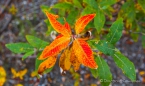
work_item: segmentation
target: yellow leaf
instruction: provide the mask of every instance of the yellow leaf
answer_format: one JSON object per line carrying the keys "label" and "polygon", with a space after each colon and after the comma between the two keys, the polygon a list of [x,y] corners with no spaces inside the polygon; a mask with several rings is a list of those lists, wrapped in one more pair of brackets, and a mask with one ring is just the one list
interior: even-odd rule
{"label": "yellow leaf", "polygon": [[59,65],[64,71],[69,70],[71,66],[70,57],[70,55],[71,51],[70,53],[69,48],[67,48],[67,49],[63,51],[62,55],[60,56]]}
{"label": "yellow leaf", "polygon": [[3,86],[6,81],[6,77],[1,77],[0,80],[0,86]]}
{"label": "yellow leaf", "polygon": [[2,77],[6,77],[6,73],[5,69],[1,66],[0,67],[0,79]]}
{"label": "yellow leaf", "polygon": [[17,13],[17,9],[13,3],[11,7],[9,10],[9,12],[13,15],[15,15]]}
{"label": "yellow leaf", "polygon": [[79,70],[80,64],[80,63],[78,59],[75,55],[73,48],[71,48],[71,54],[70,59],[71,63],[73,66],[75,71]]}
{"label": "yellow leaf", "polygon": [[91,84],[91,86],[97,86],[97,84]]}
{"label": "yellow leaf", "polygon": [[6,81],[6,73],[5,69],[1,66],[0,67],[0,86],[3,86]]}
{"label": "yellow leaf", "polygon": [[14,86],[24,86],[21,84],[17,84]]}
{"label": "yellow leaf", "polygon": [[20,78],[22,80],[24,75],[27,73],[27,69],[22,70],[17,72],[16,71],[14,68],[11,68],[11,71],[13,75],[13,78]]}
{"label": "yellow leaf", "polygon": [[131,29],[132,27],[132,22],[130,20],[126,20],[125,26],[127,29]]}
{"label": "yellow leaf", "polygon": [[19,74],[20,79],[23,79],[23,76],[27,73],[27,69],[23,69],[25,70],[22,70],[18,72]]}
{"label": "yellow leaf", "polygon": [[142,76],[145,75],[145,71],[141,71],[138,73]]}
{"label": "yellow leaf", "polygon": [[38,75],[38,72],[36,71],[34,71],[31,73],[31,77],[34,77]]}

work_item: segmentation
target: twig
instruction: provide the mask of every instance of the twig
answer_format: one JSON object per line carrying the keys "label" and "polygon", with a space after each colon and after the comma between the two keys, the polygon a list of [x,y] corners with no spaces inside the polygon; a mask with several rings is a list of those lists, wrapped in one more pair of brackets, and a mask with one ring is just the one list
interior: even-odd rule
{"label": "twig", "polygon": [[10,14],[8,18],[5,19],[8,19],[1,29],[0,30],[0,34],[4,31],[10,22],[12,18],[12,16]]}
{"label": "twig", "polygon": [[[3,26],[0,31],[0,35],[8,25],[10,22],[12,18],[12,16],[10,15],[9,14],[9,18],[5,18],[9,20],[3,25]],[[4,7],[0,12],[0,17],[2,15],[8,5],[10,4],[11,0],[7,0],[7,1]]]}
{"label": "twig", "polygon": [[5,11],[6,7],[10,4],[11,0],[7,0],[7,1],[3,9],[2,10],[1,12],[0,10],[0,17],[1,15],[4,11]]}
{"label": "twig", "polygon": [[[7,54],[6,57],[15,58],[22,58],[24,56],[21,54]],[[37,57],[38,56],[34,55],[32,56],[28,56],[28,58],[33,58],[33,59]]]}

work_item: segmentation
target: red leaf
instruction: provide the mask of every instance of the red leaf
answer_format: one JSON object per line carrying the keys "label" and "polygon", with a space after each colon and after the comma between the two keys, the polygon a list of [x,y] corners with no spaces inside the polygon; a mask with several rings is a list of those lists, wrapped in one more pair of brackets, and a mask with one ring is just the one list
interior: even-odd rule
{"label": "red leaf", "polygon": [[93,53],[89,45],[88,44],[88,43],[81,39],[76,39],[73,43],[73,49],[77,58],[78,58],[79,62],[80,62],[84,65],[91,68],[97,68],[98,67],[94,59]]}
{"label": "red leaf", "polygon": [[67,47],[70,41],[70,37],[67,37],[63,36],[59,38],[54,40],[49,46],[46,46],[39,58],[39,60],[42,60],[48,57],[55,56],[62,50]]}
{"label": "red leaf", "polygon": [[90,14],[83,16],[77,20],[75,24],[75,28],[76,34],[79,34],[86,26],[95,16],[95,14]]}
{"label": "red leaf", "polygon": [[71,34],[71,32],[70,25],[66,22],[64,25],[66,29],[69,34],[70,36]]}
{"label": "red leaf", "polygon": [[61,38],[63,35],[62,34],[58,34],[55,39]]}
{"label": "red leaf", "polygon": [[51,14],[47,12],[46,13],[46,14],[50,22],[50,23],[55,30],[65,36],[70,36],[70,32],[71,34],[70,30],[71,32],[70,28],[66,27],[68,28],[64,27],[67,25],[63,25],[57,21],[58,15]]}

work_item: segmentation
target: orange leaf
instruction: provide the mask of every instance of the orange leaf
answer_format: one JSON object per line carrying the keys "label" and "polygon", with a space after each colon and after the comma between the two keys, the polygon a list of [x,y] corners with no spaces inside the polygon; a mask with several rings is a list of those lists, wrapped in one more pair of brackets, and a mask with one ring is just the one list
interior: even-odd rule
{"label": "orange leaf", "polygon": [[64,71],[69,70],[71,66],[70,57],[70,55],[71,51],[70,53],[69,48],[68,48],[65,50],[64,51],[60,57],[59,64],[59,65],[63,70]]}
{"label": "orange leaf", "polygon": [[45,71],[43,70],[53,67],[55,63],[57,58],[55,57],[48,57],[45,61],[40,64],[38,69],[38,73],[41,74]]}
{"label": "orange leaf", "polygon": [[82,39],[75,39],[75,41],[73,43],[73,49],[77,58],[78,58],[79,62],[80,62],[84,65],[91,68],[97,68],[98,67],[94,59],[92,50],[91,49],[87,42],[86,42]]}
{"label": "orange leaf", "polygon": [[70,59],[71,63],[73,66],[75,71],[79,70],[80,64],[79,60],[78,59],[75,55],[73,48],[71,50],[71,54]]}
{"label": "orange leaf", "polygon": [[39,60],[42,60],[46,58],[51,56],[55,56],[62,50],[67,47],[70,41],[70,37],[67,37],[63,36],[59,38],[54,40],[49,46],[46,46],[39,58]]}
{"label": "orange leaf", "polygon": [[[50,23],[55,30],[63,35],[68,36],[70,36],[70,33],[72,33],[67,31],[71,31],[70,28],[66,27],[68,28],[64,27],[67,25],[62,25],[61,23],[57,21],[58,15],[51,14],[47,12],[46,13],[46,14],[50,22]],[[68,29],[70,30],[67,30]]]}
{"label": "orange leaf", "polygon": [[75,24],[75,28],[76,34],[79,34],[86,26],[95,16],[95,14],[90,14],[83,16],[77,20]]}

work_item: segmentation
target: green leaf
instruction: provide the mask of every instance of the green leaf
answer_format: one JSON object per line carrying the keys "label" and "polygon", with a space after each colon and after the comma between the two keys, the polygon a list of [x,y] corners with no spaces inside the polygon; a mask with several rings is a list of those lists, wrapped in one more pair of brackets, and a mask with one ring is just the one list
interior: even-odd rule
{"label": "green leaf", "polygon": [[50,12],[48,11],[50,11],[50,7],[45,5],[41,5],[40,7],[43,13],[45,14],[46,11]]}
{"label": "green leaf", "polygon": [[25,53],[31,51],[35,50],[34,49],[32,46],[27,43],[9,43],[11,44],[6,44],[6,47],[10,50],[15,53]]}
{"label": "green leaf", "polygon": [[86,6],[83,10],[81,14],[82,16],[88,14],[95,13],[95,11],[92,7],[88,6]]}
{"label": "green leaf", "polygon": [[70,25],[74,25],[76,19],[79,13],[79,10],[75,9],[71,9],[71,10],[66,20]]}
{"label": "green leaf", "polygon": [[58,15],[61,16],[57,18],[64,17],[66,14],[66,10],[64,9],[62,9],[58,11]]}
{"label": "green leaf", "polygon": [[45,74],[51,72],[53,68],[53,67],[49,68],[44,71]]}
{"label": "green leaf", "polygon": [[102,40],[97,43],[94,43],[94,46],[96,46],[98,50],[102,52],[107,55],[113,55],[115,52],[115,47],[111,44],[105,41]]}
{"label": "green leaf", "polygon": [[128,23],[132,23],[135,19],[136,15],[135,4],[133,0],[130,0],[126,2],[122,5],[120,12],[119,10],[119,17],[125,18],[123,19],[128,21]]}
{"label": "green leaf", "polygon": [[61,2],[63,3],[58,3],[52,6],[52,8],[62,9],[69,10],[73,8],[73,5],[71,3],[65,2]]}
{"label": "green leaf", "polygon": [[22,60],[26,59],[26,58],[34,53],[34,51],[30,51],[26,53],[25,53],[23,57],[22,56]]}
{"label": "green leaf", "polygon": [[99,4],[101,8],[102,9],[106,9],[110,6],[116,3],[118,1],[116,0],[102,0]]}
{"label": "green leaf", "polygon": [[105,21],[105,16],[103,12],[99,9],[96,10],[96,15],[94,19],[94,23],[95,27],[96,28],[98,33],[100,33],[100,32],[104,25]]}
{"label": "green leaf", "polygon": [[64,17],[59,17],[58,20],[61,24],[64,24],[65,22]]}
{"label": "green leaf", "polygon": [[39,48],[37,49],[44,48],[48,45],[48,42],[46,42],[34,36],[28,35],[26,35],[26,38],[29,43],[34,47]]}
{"label": "green leaf", "polygon": [[145,35],[142,35],[142,45],[145,50]]}
{"label": "green leaf", "polygon": [[88,5],[95,9],[98,9],[98,5],[96,1],[94,0],[84,0],[82,1],[88,4]]}
{"label": "green leaf", "polygon": [[114,44],[120,39],[122,35],[123,25],[123,20],[124,19],[120,18],[116,20],[112,25],[110,29],[110,31],[107,35],[107,41],[110,43]]}
{"label": "green leaf", "polygon": [[88,40],[87,43],[89,44],[92,49],[96,49],[96,46],[93,44],[97,41],[95,40]]}
{"label": "green leaf", "polygon": [[113,58],[116,64],[120,69],[121,67],[121,69],[123,72],[131,81],[135,81],[136,80],[136,76],[134,64],[126,57],[120,53],[118,52],[116,52],[113,56]]}
{"label": "green leaf", "polygon": [[107,7],[109,8],[103,10],[104,14],[107,15],[112,21],[112,15],[113,17],[112,12],[114,9],[114,8],[110,6],[111,7]]}
{"label": "green leaf", "polygon": [[132,31],[130,34],[130,35],[135,43],[136,42],[137,42],[140,34],[136,34],[136,33],[140,33],[140,29],[141,29],[139,25],[138,25],[136,21],[132,22],[132,29],[131,27]]}
{"label": "green leaf", "polygon": [[73,0],[74,5],[79,8],[83,8],[79,0]]}
{"label": "green leaf", "polygon": [[110,82],[111,84],[112,79],[112,75],[110,71],[110,69],[107,63],[108,62],[104,62],[106,61],[102,58],[98,56],[95,60],[98,65],[98,69],[96,69],[98,74],[98,76],[100,80],[102,86],[109,86]]}
{"label": "green leaf", "polygon": [[145,12],[145,0],[138,0],[139,5],[141,6],[144,12]]}
{"label": "green leaf", "polygon": [[46,33],[47,35],[51,35],[49,34],[54,30],[50,23],[48,19],[44,20],[44,21],[46,24],[48,29]]}
{"label": "green leaf", "polygon": [[44,60],[38,60],[39,57],[41,53],[39,53],[38,52],[37,57],[35,60],[35,70],[39,71],[38,70],[39,66]]}
{"label": "green leaf", "polygon": [[91,73],[95,79],[96,77],[97,79],[98,75],[97,69],[90,69]]}

